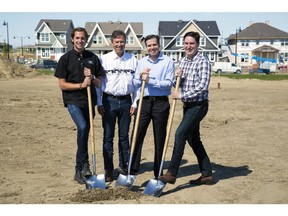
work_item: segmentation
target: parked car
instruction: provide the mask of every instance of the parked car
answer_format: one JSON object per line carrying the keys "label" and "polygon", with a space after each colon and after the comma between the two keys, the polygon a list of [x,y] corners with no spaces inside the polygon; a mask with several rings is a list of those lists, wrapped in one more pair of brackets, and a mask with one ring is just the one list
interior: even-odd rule
{"label": "parked car", "polygon": [[43,60],[43,62],[41,63],[32,64],[30,67],[32,68],[39,69],[51,69],[55,70],[57,66],[57,62],[53,60]]}

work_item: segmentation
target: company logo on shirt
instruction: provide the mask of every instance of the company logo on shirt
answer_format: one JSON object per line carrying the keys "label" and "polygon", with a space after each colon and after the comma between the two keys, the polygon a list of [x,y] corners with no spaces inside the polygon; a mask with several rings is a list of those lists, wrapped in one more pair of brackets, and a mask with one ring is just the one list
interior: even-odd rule
{"label": "company logo on shirt", "polygon": [[106,73],[109,74],[115,74],[113,73],[120,74],[133,74],[136,72],[134,70],[128,69],[113,69],[111,70],[107,70]]}

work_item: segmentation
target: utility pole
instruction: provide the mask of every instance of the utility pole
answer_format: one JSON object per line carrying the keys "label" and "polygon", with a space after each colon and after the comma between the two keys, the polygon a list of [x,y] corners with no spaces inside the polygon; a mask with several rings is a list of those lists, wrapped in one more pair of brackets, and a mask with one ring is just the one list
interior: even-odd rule
{"label": "utility pole", "polygon": [[3,21],[3,25],[7,27],[7,36],[8,50],[8,56],[7,57],[9,61],[10,59],[10,54],[9,56],[10,52],[9,35],[9,31],[8,22]]}

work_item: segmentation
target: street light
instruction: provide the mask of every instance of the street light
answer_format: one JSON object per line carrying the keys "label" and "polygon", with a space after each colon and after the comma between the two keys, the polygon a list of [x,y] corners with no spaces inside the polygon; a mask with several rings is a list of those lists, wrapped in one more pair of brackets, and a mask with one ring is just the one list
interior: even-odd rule
{"label": "street light", "polygon": [[23,38],[27,38],[30,39],[30,36],[14,36],[14,39],[19,38],[21,38],[21,46],[22,56],[24,56],[23,53]]}
{"label": "street light", "polygon": [[8,50],[8,61],[10,58],[9,54],[10,52],[9,36],[9,31],[8,22],[3,21],[3,25],[7,27],[7,36]]}

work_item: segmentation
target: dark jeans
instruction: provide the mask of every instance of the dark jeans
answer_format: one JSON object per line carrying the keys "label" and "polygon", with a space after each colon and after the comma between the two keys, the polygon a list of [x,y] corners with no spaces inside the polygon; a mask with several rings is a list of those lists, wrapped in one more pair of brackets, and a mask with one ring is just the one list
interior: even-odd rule
{"label": "dark jeans", "polygon": [[185,145],[187,140],[189,144],[197,158],[199,167],[201,172],[204,176],[208,176],[212,174],[212,168],[210,160],[206,152],[201,140],[200,135],[200,124],[201,120],[205,117],[208,111],[208,101],[207,103],[188,106],[183,108],[183,118],[175,133],[175,138],[173,152],[170,164],[168,170],[173,176],[177,176],[181,161],[183,156]]}
{"label": "dark jeans", "polygon": [[149,100],[143,99],[142,107],[140,117],[137,135],[136,138],[135,148],[134,150],[131,168],[135,171],[139,171],[141,157],[141,153],[145,135],[146,135],[147,129],[151,120],[153,124],[154,146],[154,175],[157,179],[159,172],[165,141],[166,135],[166,128],[169,114],[170,106],[169,102],[168,97],[164,97],[167,99],[161,100]]}
{"label": "dark jeans", "polygon": [[[78,170],[82,170],[84,163],[89,163],[88,150],[88,142],[90,126],[89,113],[89,109],[87,108],[80,108],[75,105],[71,104],[68,104],[68,110],[71,116],[77,127],[77,147],[76,160],[76,164],[75,169]],[[95,114],[94,106],[93,109],[93,118]]]}
{"label": "dark jeans", "polygon": [[113,156],[114,154],[113,141],[115,134],[115,126],[117,120],[118,126],[118,136],[119,162],[119,166],[123,168],[127,168],[128,159],[129,155],[129,130],[131,119],[130,110],[132,103],[130,95],[129,96],[116,98],[112,96],[107,96],[103,97],[103,104],[105,111],[102,121],[104,131],[103,140],[103,149],[104,165],[104,169],[112,171],[114,169]]}

